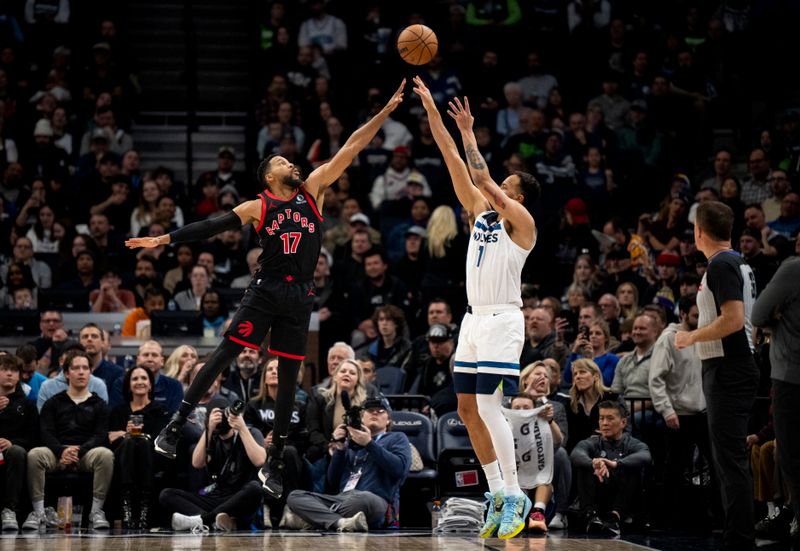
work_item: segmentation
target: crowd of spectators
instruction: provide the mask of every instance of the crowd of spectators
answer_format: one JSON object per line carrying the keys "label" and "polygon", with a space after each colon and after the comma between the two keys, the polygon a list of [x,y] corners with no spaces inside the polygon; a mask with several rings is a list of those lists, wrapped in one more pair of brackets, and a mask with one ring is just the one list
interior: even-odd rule
{"label": "crowd of spectators", "polygon": [[[664,335],[697,322],[693,300],[706,264],[695,248],[692,226],[697,203],[719,199],[736,213],[733,245],[754,269],[759,293],[784,259],[800,255],[800,198],[797,181],[800,159],[800,112],[778,90],[791,79],[770,64],[769,48],[788,14],[754,3],[726,1],[706,5],[589,0],[517,2],[449,1],[430,5],[312,1],[264,3],[258,30],[259,102],[252,110],[258,129],[249,140],[254,158],[279,153],[308,173],[339,151],[345,137],[379,109],[402,77],[419,73],[442,109],[453,96],[468,95],[474,108],[478,145],[497,181],[516,169],[532,172],[542,185],[542,200],[531,206],[540,234],[522,277],[527,339],[520,365],[549,361],[553,394],[565,404],[564,448],[572,452],[599,427],[599,404],[632,396],[631,426],[651,426],[667,435],[668,480],[681,481],[690,468],[686,440],[706,448],[700,399],[675,392],[685,383],[696,392],[699,379],[671,381],[668,365],[697,370],[689,352],[672,350]],[[207,333],[221,335],[229,306],[217,288],[242,288],[258,265],[254,228],[229,231],[206,243],[130,251],[123,246],[125,236],[157,235],[228,210],[261,190],[254,177],[232,170],[239,152],[219,143],[218,167],[192,182],[178,182],[167,168],[142,164],[129,131],[140,92],[135,63],[114,20],[94,16],[79,23],[92,31],[74,39],[67,3],[28,2],[25,10],[0,16],[0,299],[5,310],[37,310],[39,296],[52,289],[83,293],[78,310],[127,313],[121,334],[149,336],[146,321],[154,310],[201,311]],[[470,227],[459,208],[419,99],[407,91],[405,100],[353,165],[324,196],[325,239],[315,273],[320,349],[327,359],[315,375],[322,387],[298,391],[294,431],[299,470],[310,469],[324,488],[324,465],[341,413],[341,388],[366,400],[377,369],[399,367],[406,375],[404,391],[430,395],[432,412],[441,415],[456,408],[449,365],[466,301],[464,262]],[[84,349],[93,372],[86,385],[112,408],[133,403],[131,378],[108,355],[109,329],[84,327],[74,343],[64,330],[59,311],[41,309],[42,335],[27,349],[16,349],[27,399],[39,400],[39,410],[69,387],[61,359],[69,347]],[[196,411],[195,443],[208,425],[205,405],[220,396],[251,398],[248,422],[269,443],[270,376],[262,358],[239,357],[227,377],[213,386]],[[196,369],[197,355],[183,349],[166,359],[157,341],[146,342],[134,363],[150,373],[155,403],[172,412]],[[400,62],[392,43],[401,27],[422,22],[436,30],[440,49],[429,64],[415,69]],[[559,523],[569,504],[563,488],[555,490]],[[281,521],[282,504],[269,508],[275,522]]]}

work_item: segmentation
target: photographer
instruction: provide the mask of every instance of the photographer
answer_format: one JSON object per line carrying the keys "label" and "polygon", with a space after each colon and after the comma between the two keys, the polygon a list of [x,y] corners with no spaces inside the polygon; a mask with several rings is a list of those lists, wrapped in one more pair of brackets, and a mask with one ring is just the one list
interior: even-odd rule
{"label": "photographer", "polygon": [[209,526],[221,531],[232,531],[236,529],[236,520],[245,521],[256,512],[261,503],[262,495],[261,484],[254,479],[258,469],[267,460],[263,437],[257,429],[248,429],[241,414],[243,406],[239,401],[226,408],[227,401],[216,398],[207,403],[209,412],[207,429],[201,436],[192,456],[192,466],[197,469],[207,467],[213,482],[196,494],[181,489],[169,488],[162,491],[159,497],[162,507],[167,511],[172,511],[172,528],[177,531],[207,531]]}
{"label": "photographer", "polygon": [[328,471],[328,483],[339,488],[339,495],[329,495],[300,490],[296,490],[289,495],[284,515],[283,527],[299,529],[312,527],[341,532],[367,532],[369,527],[378,528],[382,526],[387,511],[409,471],[411,463],[411,446],[405,434],[388,432],[391,426],[390,409],[387,399],[369,398],[363,404],[360,419],[361,428],[352,427],[359,421],[353,418],[357,410],[351,408],[347,414],[348,425],[342,424],[333,431],[332,456]]}

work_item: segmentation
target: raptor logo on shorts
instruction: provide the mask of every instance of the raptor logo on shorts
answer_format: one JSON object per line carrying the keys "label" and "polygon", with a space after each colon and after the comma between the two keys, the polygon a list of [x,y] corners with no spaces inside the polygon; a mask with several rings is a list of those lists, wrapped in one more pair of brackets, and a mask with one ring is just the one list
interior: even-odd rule
{"label": "raptor logo on shorts", "polygon": [[245,337],[249,337],[253,331],[253,325],[251,321],[246,321],[239,324],[237,328],[239,334]]}

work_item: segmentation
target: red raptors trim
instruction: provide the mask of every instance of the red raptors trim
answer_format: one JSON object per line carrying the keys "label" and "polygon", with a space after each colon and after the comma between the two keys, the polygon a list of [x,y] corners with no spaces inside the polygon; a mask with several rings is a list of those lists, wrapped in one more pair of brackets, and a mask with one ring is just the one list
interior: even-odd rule
{"label": "red raptors trim", "polygon": [[259,346],[251,343],[246,342],[235,337],[231,335],[228,335],[228,339],[236,343],[244,346],[248,348],[259,350],[260,348]]}
{"label": "red raptors trim", "polygon": [[301,188],[308,201],[311,206],[313,211],[320,221],[324,220],[317,208],[316,202],[306,190],[303,185]]}
{"label": "red raptors trim", "polygon": [[267,352],[277,356],[284,357],[291,359],[298,360],[304,360],[305,356],[295,355],[274,350],[275,349],[268,348]]}
{"label": "red raptors trim", "polygon": [[267,199],[262,195],[258,195],[262,202],[261,207],[261,217],[258,224],[256,228],[256,232],[259,232],[262,228],[265,220],[267,207]]}
{"label": "red raptors trim", "polygon": [[267,196],[282,202],[288,202],[292,200],[297,194],[299,189],[299,187],[291,197],[287,199],[283,199],[274,195],[267,189],[264,190],[264,192]]}

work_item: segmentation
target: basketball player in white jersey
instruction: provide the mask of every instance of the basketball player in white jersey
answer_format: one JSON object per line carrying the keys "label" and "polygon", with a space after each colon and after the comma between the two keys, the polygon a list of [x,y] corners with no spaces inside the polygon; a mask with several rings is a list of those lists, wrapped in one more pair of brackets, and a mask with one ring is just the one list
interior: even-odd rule
{"label": "basketball player in white jersey", "polygon": [[459,414],[468,430],[473,447],[484,470],[489,486],[487,518],[480,536],[487,538],[496,535],[503,539],[515,537],[525,527],[532,504],[518,485],[513,434],[501,411],[502,396],[516,396],[519,377],[519,362],[524,340],[524,319],[521,310],[521,274],[523,266],[536,241],[536,227],[532,216],[523,205],[524,199],[535,200],[539,194],[539,184],[529,173],[517,172],[507,178],[498,186],[493,180],[477,147],[468,100],[451,102],[449,114],[456,122],[461,133],[469,165],[469,171],[460,157],[454,141],[445,128],[440,114],[427,88],[420,78],[416,77],[414,90],[421,98],[428,115],[433,136],[444,157],[459,201],[469,213],[472,231],[467,256],[467,295],[469,306],[462,322],[455,358],[454,378]]}

